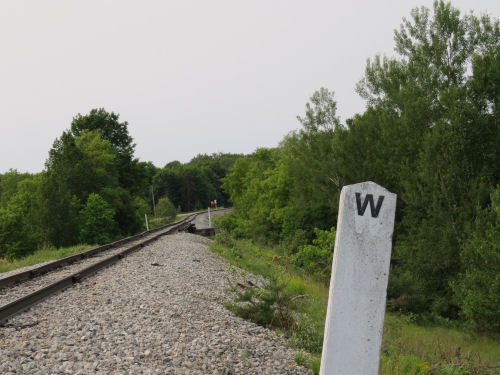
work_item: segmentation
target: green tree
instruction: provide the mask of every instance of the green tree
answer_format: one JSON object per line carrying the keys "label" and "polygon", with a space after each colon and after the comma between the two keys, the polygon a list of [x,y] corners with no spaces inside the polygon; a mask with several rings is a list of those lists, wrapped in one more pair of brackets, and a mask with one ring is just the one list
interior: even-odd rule
{"label": "green tree", "polygon": [[500,207],[500,186],[492,194],[490,206],[481,211],[475,223],[471,237],[466,241],[460,254],[463,270],[453,285],[455,291],[457,295],[457,301],[466,317],[483,328],[491,329],[500,332]]}
{"label": "green tree", "polygon": [[128,132],[128,125],[127,121],[119,122],[119,115],[112,112],[108,112],[103,108],[92,109],[88,115],[83,115],[79,114],[73,118],[71,125],[71,132],[73,136],[77,137],[86,131],[98,131],[101,135],[102,139],[109,141],[114,148],[122,155],[132,157],[134,151],[135,145],[132,138]]}
{"label": "green tree", "polygon": [[85,160],[84,164],[89,172],[84,185],[88,187],[84,190],[84,195],[87,196],[92,192],[99,192],[105,187],[118,185],[118,174],[115,168],[115,164],[117,156],[116,152],[109,141],[103,139],[97,131],[83,131],[79,136],[75,138],[75,145],[81,152]]}
{"label": "green tree", "polygon": [[153,183],[155,190],[155,195],[159,197],[166,196],[170,199],[175,206],[180,206],[183,211],[190,211],[194,209],[206,208],[210,203],[210,201],[217,200],[219,205],[226,205],[229,200],[229,196],[222,188],[222,180],[232,167],[235,161],[241,155],[227,154],[214,154],[210,155],[199,155],[191,160],[189,163],[183,164],[177,161],[171,162],[157,172],[153,179]]}
{"label": "green tree", "polygon": [[1,175],[0,176],[0,207],[6,207],[9,201],[12,197],[18,190],[18,184],[22,181],[33,177],[28,173],[20,173],[14,169],[10,169],[9,171]]}
{"label": "green tree", "polygon": [[162,218],[164,217],[172,219],[175,218],[176,214],[176,209],[172,202],[166,197],[159,199],[158,203],[156,207],[156,216]]}
{"label": "green tree", "polygon": [[338,200],[338,196],[343,182],[337,171],[337,164],[332,156],[334,151],[334,141],[338,133],[344,129],[336,115],[337,106],[333,93],[323,88],[313,94],[307,104],[305,117],[297,116],[302,125],[301,129],[288,135],[281,143],[281,162],[282,174],[286,174],[289,193],[286,206],[282,211],[283,232],[282,237],[291,239],[298,230],[304,230],[307,238],[311,240],[314,236],[314,228],[328,229],[335,224]]}
{"label": "green tree", "polygon": [[[449,3],[435,1],[432,15],[428,8],[413,9],[410,20],[405,20],[395,35],[395,50],[399,57],[369,60],[365,77],[358,85],[358,91],[367,100],[369,107],[365,113],[350,120],[349,131],[340,138],[336,150],[342,176],[350,174],[362,180],[364,175],[398,193],[398,208],[392,267],[392,281],[389,287],[389,294],[392,298],[404,293],[422,301],[411,305],[455,318],[458,312],[450,285],[460,271],[460,244],[468,237],[476,211],[489,203],[488,195],[495,181],[494,172],[497,164],[498,124],[491,109],[482,113],[478,100],[484,87],[477,78],[486,72],[483,55],[499,47],[500,36],[498,20],[492,20],[486,16],[479,18],[469,15],[463,16]],[[472,77],[467,74],[471,66],[475,72]],[[484,68],[481,75],[477,72],[480,66]],[[491,67],[491,57],[487,66]]]}
{"label": "green tree", "polygon": [[10,259],[24,256],[36,250],[36,240],[32,235],[30,229],[26,224],[21,214],[11,210],[0,208],[0,259]]}
{"label": "green tree", "polygon": [[92,193],[89,196],[86,204],[80,212],[79,215],[82,225],[80,231],[80,241],[91,244],[102,244],[110,242],[112,238],[112,233],[115,232],[114,211],[110,206],[100,195]]}
{"label": "green tree", "polygon": [[33,251],[45,243],[49,242],[48,235],[48,228],[45,219],[46,208],[43,194],[44,184],[46,180],[44,173],[39,173],[19,183],[18,188],[16,193],[8,203],[7,210],[21,216],[23,224],[27,227],[30,233],[29,238],[35,242],[35,246],[30,245]]}
{"label": "green tree", "polygon": [[16,187],[16,192],[9,201],[7,207],[0,209],[0,258],[17,258],[25,256],[37,250],[38,247],[47,241],[47,236],[45,223],[43,219],[43,200],[41,195],[41,191],[43,180],[43,176],[39,174],[18,183]]}
{"label": "green tree", "polygon": [[323,87],[314,92],[310,98],[310,102],[306,103],[306,111],[304,117],[297,116],[297,118],[304,128],[305,132],[315,133],[321,130],[333,130],[341,128],[340,121],[336,113],[337,109],[337,104],[334,98],[334,92]]}
{"label": "green tree", "polygon": [[144,228],[144,213],[150,213],[150,208],[146,201],[139,197],[135,196],[126,189],[120,186],[116,186],[114,187],[105,187],[100,193],[103,199],[111,205],[115,212],[115,216],[114,218],[118,226],[121,235],[126,236],[141,232]]}
{"label": "green tree", "polygon": [[280,163],[280,150],[260,148],[254,154],[237,160],[231,173],[223,179],[223,187],[230,194],[235,210],[233,218],[239,223],[235,235],[248,237],[270,242],[279,240],[281,234],[283,210],[288,200],[288,186],[285,174],[277,173]]}
{"label": "green tree", "polygon": [[322,89],[314,93],[306,107],[306,115],[299,118],[303,127],[287,136],[276,150],[263,150],[237,161],[222,185],[230,193],[235,209],[234,214],[222,222],[235,234],[252,237],[252,233],[259,233],[275,240],[293,239],[288,244],[292,252],[305,248],[304,243],[313,239],[314,228],[327,229],[334,225],[341,186],[368,180],[374,181],[397,193],[398,199],[389,297],[400,309],[417,312],[429,311],[449,317],[458,317],[461,302],[450,285],[456,281],[465,266],[459,255],[474,232],[474,222],[482,210],[491,204],[490,194],[498,183],[500,175],[498,108],[500,32],[499,21],[485,16],[462,15],[448,3],[436,0],[432,11],[425,8],[415,9],[395,34],[395,58],[376,57],[368,62],[364,79],[358,85],[357,90],[367,101],[367,109],[341,125],[335,115],[336,105],[332,92]]}
{"label": "green tree", "polygon": [[78,197],[80,201],[84,201],[90,192],[86,181],[90,178],[91,171],[89,169],[82,151],[77,146],[74,137],[68,132],[63,132],[60,138],[55,140],[53,146],[49,151],[49,156],[45,164],[48,178],[55,185],[60,186],[60,189]]}
{"label": "green tree", "polygon": [[[143,220],[137,210],[144,211],[144,198],[140,198],[134,192],[141,189],[135,187],[133,193],[121,184],[117,162],[119,155],[117,149],[107,140],[103,139],[99,131],[83,129],[76,137],[68,132],[63,132],[62,136],[54,142],[54,146],[49,152],[49,158],[46,164],[47,185],[52,188],[44,190],[47,202],[53,202],[48,205],[48,222],[52,222],[50,241],[55,244],[71,244],[77,241],[79,231],[78,222],[69,217],[79,211],[81,206],[86,204],[89,195],[98,194],[110,204],[115,213],[115,220],[122,235],[131,235],[143,229]],[[67,223],[64,234],[57,229],[62,223]],[[141,190],[146,190],[146,183]],[[63,242],[58,238],[65,237]]]}
{"label": "green tree", "polygon": [[42,185],[41,190],[44,208],[42,212],[44,225],[48,242],[57,247],[73,245],[78,242],[79,230],[78,212],[80,211],[81,203],[77,196],[71,194],[65,185],[61,184],[47,172]]}
{"label": "green tree", "polygon": [[104,141],[109,141],[112,146],[117,152],[117,156],[115,160],[115,168],[117,169],[120,185],[135,194],[143,193],[145,185],[147,182],[147,173],[145,169],[134,156],[135,145],[132,138],[128,132],[128,122],[119,122],[119,115],[113,112],[108,112],[103,108],[93,109],[86,115],[78,114],[73,120],[71,124],[71,134],[75,137],[79,137],[86,131],[95,131],[100,133],[101,137]]}
{"label": "green tree", "polygon": [[161,197],[164,196],[168,197],[176,207],[180,206],[182,210],[185,205],[181,196],[182,188],[182,181],[181,176],[182,164],[177,161],[169,163],[163,168],[159,170],[153,178],[153,184],[155,188],[155,196]]}
{"label": "green tree", "polygon": [[336,133],[343,129],[336,115],[336,103],[332,92],[322,88],[313,94],[306,106],[306,113],[304,117],[297,116],[303,127],[287,136],[277,149],[260,149],[250,156],[238,159],[229,173],[224,179],[223,187],[229,194],[236,210],[232,220],[225,221],[226,225],[233,225],[237,222],[236,234],[252,237],[254,233],[268,241],[282,241],[294,253],[300,245],[314,238],[314,228],[329,229],[334,223],[336,216],[338,194],[341,186],[332,155]]}
{"label": "green tree", "polygon": [[106,186],[119,184],[113,162],[116,152],[107,141],[102,140],[98,132],[84,132],[76,139],[70,132],[63,132],[60,138],[56,139],[46,162],[46,171],[42,191],[42,195],[44,202],[44,221],[47,227],[48,241],[56,246],[66,246],[74,244],[78,241],[80,231],[78,217],[81,206],[85,204],[89,195],[93,193],[100,193]]}

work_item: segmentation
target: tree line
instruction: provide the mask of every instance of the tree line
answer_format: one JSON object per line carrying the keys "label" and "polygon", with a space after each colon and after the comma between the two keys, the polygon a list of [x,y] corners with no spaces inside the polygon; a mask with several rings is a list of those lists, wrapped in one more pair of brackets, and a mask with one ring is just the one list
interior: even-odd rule
{"label": "tree line", "polygon": [[227,154],[199,155],[188,163],[173,162],[159,169],[150,162],[140,162],[134,155],[135,145],[128,131],[128,123],[119,121],[119,115],[102,109],[92,109],[88,115],[78,114],[72,121],[70,128],[54,141],[53,147],[49,151],[44,171],[35,174],[23,173],[13,170],[0,175],[0,258],[20,258],[44,246],[62,247],[79,243],[100,244],[144,230],[144,214],[151,215],[158,204],[159,214],[174,215],[179,210],[191,210],[207,207],[214,198],[222,205],[226,204],[229,195],[221,191],[221,180],[239,155]]}
{"label": "tree line", "polygon": [[390,309],[450,318],[464,318],[478,327],[500,332],[500,160],[499,156],[500,84],[500,21],[485,15],[462,14],[449,3],[435,1],[432,11],[424,7],[414,9],[395,32],[395,57],[375,57],[368,60],[364,76],[357,86],[357,91],[366,101],[366,110],[341,123],[336,114],[337,105],[332,91],[322,88],[314,93],[306,105],[305,115],[297,117],[303,127],[286,136],[277,148],[261,148],[251,155],[238,159],[223,185],[234,203],[234,214],[223,220],[223,226],[235,237],[245,237],[282,245],[293,263],[317,274],[327,282],[333,249],[330,244],[335,232],[341,186],[371,180],[398,194],[396,221],[388,296]]}

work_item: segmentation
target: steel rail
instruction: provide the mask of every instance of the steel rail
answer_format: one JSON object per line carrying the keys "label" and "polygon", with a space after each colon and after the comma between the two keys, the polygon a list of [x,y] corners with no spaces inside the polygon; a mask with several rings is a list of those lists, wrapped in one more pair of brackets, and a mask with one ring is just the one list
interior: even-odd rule
{"label": "steel rail", "polygon": [[[116,262],[134,251],[143,247],[152,242],[161,236],[185,230],[189,228],[193,219],[201,213],[197,213],[189,216],[174,224],[170,224],[123,239],[85,252],[86,256],[69,260],[73,256],[61,259],[64,262],[59,262],[54,266],[51,262],[52,268],[45,268],[45,265],[27,272],[29,278],[23,279],[24,276],[15,281],[22,281],[47,271],[89,256],[113,247],[119,246],[125,243],[133,241],[139,238],[155,234],[155,235],[124,249],[118,253],[104,259],[44,287],[34,292],[0,307],[0,325],[4,324],[11,317],[27,309],[51,295],[68,287],[99,270]],[[31,275],[30,273],[36,271]]]}
{"label": "steel rail", "polygon": [[131,236],[91,249],[84,252],[59,259],[35,268],[0,279],[0,289],[4,288],[11,284],[18,283],[29,280],[63,266],[68,265],[80,260],[88,258],[112,248],[115,248],[149,235],[159,231],[161,231],[187,221],[192,221],[196,215],[190,215],[176,223],[169,224]]}

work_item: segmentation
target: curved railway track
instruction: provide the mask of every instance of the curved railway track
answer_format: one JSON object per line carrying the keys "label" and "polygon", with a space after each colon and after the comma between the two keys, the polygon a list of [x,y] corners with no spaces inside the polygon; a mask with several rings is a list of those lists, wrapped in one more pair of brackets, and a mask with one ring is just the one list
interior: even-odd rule
{"label": "curved railway track", "polygon": [[42,265],[23,272],[17,273],[0,279],[0,325],[4,324],[11,317],[25,310],[53,294],[68,287],[99,270],[112,264],[134,251],[143,247],[161,236],[173,233],[192,230],[192,222],[200,213],[191,215],[176,223],[167,225],[113,242],[87,251]]}

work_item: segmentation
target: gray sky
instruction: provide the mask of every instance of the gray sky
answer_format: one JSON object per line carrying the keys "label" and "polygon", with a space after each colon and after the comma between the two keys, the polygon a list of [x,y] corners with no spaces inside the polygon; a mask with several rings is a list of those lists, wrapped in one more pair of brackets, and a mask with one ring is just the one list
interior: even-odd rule
{"label": "gray sky", "polygon": [[[378,53],[392,55],[393,31],[414,7],[424,5],[432,9],[432,0],[323,1],[319,0],[215,0],[209,1],[39,0],[0,0],[0,174],[12,167],[21,171],[40,172],[54,139],[67,129],[76,113],[86,114],[93,108],[101,107],[120,114],[120,120],[129,121],[129,131],[136,144],[136,156],[143,161],[152,161],[158,168],[173,160],[188,161],[199,153],[226,152],[249,153],[262,146],[273,147],[289,132],[300,127],[295,116],[303,114],[305,104],[312,93],[323,86],[335,91],[340,117],[344,120],[364,110],[364,103],[354,91],[355,84],[363,77],[366,59]],[[474,9],[476,16],[485,12],[498,18],[500,14],[500,0],[458,0],[452,4],[463,11]]]}

